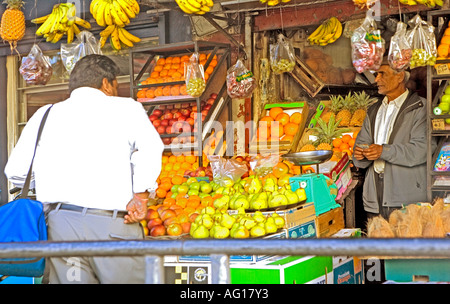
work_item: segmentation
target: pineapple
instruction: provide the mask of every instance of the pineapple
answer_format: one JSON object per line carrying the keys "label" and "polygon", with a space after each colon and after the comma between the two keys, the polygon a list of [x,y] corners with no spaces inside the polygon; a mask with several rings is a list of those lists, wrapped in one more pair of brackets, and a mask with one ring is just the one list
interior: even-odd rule
{"label": "pineapple", "polygon": [[343,97],[339,95],[335,96],[336,95],[331,95],[330,97],[331,103],[328,112],[327,112],[321,117],[324,122],[327,123],[332,115],[335,115],[341,110],[342,106],[342,101]]}
{"label": "pineapple", "polygon": [[2,3],[7,4],[7,8],[4,12],[1,19],[0,34],[2,39],[9,42],[11,50],[15,49],[17,45],[17,41],[21,40],[24,36],[25,32],[25,19],[24,14],[21,10],[25,3],[21,0],[6,0]]}
{"label": "pineapple", "polygon": [[341,110],[337,113],[336,118],[336,120],[340,121],[339,127],[340,126],[349,126],[352,117],[352,113],[354,108],[354,99],[350,91],[342,100],[341,104],[342,106]]}
{"label": "pineapple", "polygon": [[350,126],[362,126],[364,119],[365,119],[367,110],[370,105],[377,101],[377,98],[372,98],[363,91],[360,93],[354,93],[354,97],[355,105],[356,109],[352,116],[352,118],[350,122]]}
{"label": "pineapple", "polygon": [[[317,121],[318,124],[312,129],[317,138],[315,142],[317,149],[326,150],[332,150],[332,142],[334,138],[341,137],[343,133],[350,131],[344,128],[339,128],[340,121],[335,119],[334,115],[330,117],[328,124],[324,122],[320,117]],[[330,146],[330,148],[327,147]]]}
{"label": "pineapple", "polygon": [[300,152],[313,151],[317,150],[316,149],[316,147],[312,144],[311,143],[304,145],[300,150]]}

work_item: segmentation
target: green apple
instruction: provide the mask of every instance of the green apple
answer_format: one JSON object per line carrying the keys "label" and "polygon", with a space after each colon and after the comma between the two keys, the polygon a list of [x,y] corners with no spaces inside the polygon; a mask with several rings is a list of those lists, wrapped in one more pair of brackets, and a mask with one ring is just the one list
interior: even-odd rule
{"label": "green apple", "polygon": [[206,193],[207,194],[211,193],[213,189],[211,185],[209,183],[205,183],[200,186],[200,190],[202,193]]}
{"label": "green apple", "polygon": [[441,102],[448,103],[450,103],[450,95],[444,94],[441,98]]}

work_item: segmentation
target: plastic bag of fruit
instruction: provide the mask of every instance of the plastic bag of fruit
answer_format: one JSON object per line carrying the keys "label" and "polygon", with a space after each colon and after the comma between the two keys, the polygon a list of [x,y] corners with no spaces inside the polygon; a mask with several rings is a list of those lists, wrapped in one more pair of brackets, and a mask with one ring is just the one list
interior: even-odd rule
{"label": "plastic bag of fruit", "polygon": [[221,156],[217,155],[209,155],[208,158],[212,170],[214,182],[222,186],[229,186],[233,184],[241,178],[248,170],[247,165],[234,159],[226,159]]}
{"label": "plastic bag of fruit", "polygon": [[399,71],[406,69],[409,67],[412,56],[412,51],[411,46],[406,38],[406,34],[407,26],[404,22],[397,22],[397,28],[395,34],[391,37],[389,52],[388,57],[388,61],[392,69]]}
{"label": "plastic bag of fruit", "polygon": [[21,65],[19,71],[25,81],[29,85],[45,85],[50,79],[53,73],[53,70],[50,61],[49,57],[44,55],[38,45],[34,44],[31,49],[27,57],[23,57]]}
{"label": "plastic bag of fruit", "polygon": [[294,69],[295,65],[295,59],[294,52],[292,44],[288,41],[284,35],[279,34],[277,40],[277,44],[270,44],[270,62],[272,71],[276,74],[281,74],[286,72],[290,72]]}
{"label": "plastic bag of fruit", "polygon": [[372,72],[378,70],[382,62],[385,49],[385,42],[381,35],[381,31],[377,27],[374,19],[369,12],[362,24],[353,33],[351,38],[352,56],[352,63],[358,73],[368,71]]}
{"label": "plastic bag of fruit", "polygon": [[67,44],[61,43],[61,58],[64,66],[69,73],[72,71],[77,61],[83,57],[87,55],[94,54],[102,54],[100,43],[91,32],[87,31],[81,31],[77,36],[76,42]]}
{"label": "plastic bag of fruit", "polygon": [[429,65],[434,66],[436,59],[437,53],[436,40],[434,32],[434,26],[427,22],[422,19],[418,13],[408,23],[411,29],[407,33],[406,38],[410,44],[412,49],[412,57],[410,63],[410,68],[412,69],[416,67],[425,66]]}
{"label": "plastic bag of fruit", "polygon": [[256,86],[256,81],[254,77],[252,72],[248,70],[240,59],[238,59],[235,65],[228,69],[227,74],[227,91],[228,95],[232,98],[243,98],[250,97],[252,93]]}
{"label": "plastic bag of fruit", "polygon": [[189,62],[185,62],[184,73],[185,76],[186,90],[189,95],[193,97],[200,97],[203,93],[206,87],[206,83],[205,81],[204,74],[203,65],[199,64],[199,53],[195,52],[190,56]]}

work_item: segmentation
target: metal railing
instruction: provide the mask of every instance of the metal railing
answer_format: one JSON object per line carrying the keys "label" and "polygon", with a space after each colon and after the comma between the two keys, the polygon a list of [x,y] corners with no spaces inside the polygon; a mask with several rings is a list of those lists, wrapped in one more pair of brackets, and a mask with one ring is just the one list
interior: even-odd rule
{"label": "metal railing", "polygon": [[215,284],[230,283],[230,255],[273,255],[306,256],[310,255],[321,256],[404,257],[450,258],[450,239],[443,238],[439,239],[409,238],[400,239],[350,238],[321,238],[319,239],[225,239],[221,240],[209,239],[145,240],[113,241],[39,242],[7,243],[0,243],[0,258],[62,257],[85,256],[145,256],[146,284],[164,283],[164,256],[201,255],[209,255],[211,262],[211,283]]}

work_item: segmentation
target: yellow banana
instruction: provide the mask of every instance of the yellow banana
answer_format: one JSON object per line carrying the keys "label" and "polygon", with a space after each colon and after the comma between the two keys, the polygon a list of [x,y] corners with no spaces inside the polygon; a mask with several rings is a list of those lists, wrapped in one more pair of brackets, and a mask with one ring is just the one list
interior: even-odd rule
{"label": "yellow banana", "polygon": [[124,0],[133,10],[136,15],[139,14],[140,10],[140,7],[137,1],[135,0]]}
{"label": "yellow banana", "polygon": [[193,13],[198,13],[200,10],[198,8],[194,7],[186,0],[180,0],[176,2],[179,3],[185,8],[189,11],[191,11]]}
{"label": "yellow banana", "polygon": [[57,43],[63,36],[63,32],[56,32],[52,40],[51,39],[51,43]]}
{"label": "yellow banana", "polygon": [[69,27],[74,23],[76,18],[76,6],[72,4],[69,8],[67,13],[68,17],[68,21],[67,24]]}
{"label": "yellow banana", "polygon": [[36,35],[41,36],[48,33],[49,31],[49,30],[54,22],[56,17],[56,10],[57,9],[53,8],[52,12],[45,22],[37,29],[36,34]]}
{"label": "yellow banana", "polygon": [[94,7],[99,4],[100,0],[92,0],[90,4],[90,11],[91,15],[95,16],[94,15]]}
{"label": "yellow banana", "polygon": [[73,26],[70,26],[67,31],[66,33],[67,35],[67,44],[69,44],[73,42],[74,36],[74,30]]}
{"label": "yellow banana", "polygon": [[55,32],[49,32],[51,33],[44,34],[44,38],[46,38],[46,42],[51,42],[56,34]]}
{"label": "yellow banana", "polygon": [[43,23],[49,18],[51,14],[49,14],[47,15],[33,19],[31,21],[32,23],[39,24]]}
{"label": "yellow banana", "polygon": [[193,14],[194,12],[185,7],[181,2],[181,0],[175,0],[178,5],[179,8],[184,12],[188,14]]}
{"label": "yellow banana", "polygon": [[91,27],[90,23],[87,21],[78,17],[76,17],[75,20],[75,24],[79,25],[87,29],[90,29]]}
{"label": "yellow banana", "polygon": [[102,1],[99,6],[94,17],[98,25],[102,27],[106,26],[106,24],[104,18],[104,12],[108,3],[106,1]]}
{"label": "yellow banana", "polygon": [[131,47],[135,46],[134,45],[130,40],[126,38],[122,31],[123,28],[120,28],[119,26],[118,30],[118,34],[120,42],[121,42],[126,46]]}
{"label": "yellow banana", "polygon": [[280,0],[268,0],[267,3],[268,6],[275,6],[279,4],[280,2]]}
{"label": "yellow banana", "polygon": [[106,25],[112,25],[113,23],[112,17],[111,15],[111,11],[112,5],[111,3],[107,3],[105,7],[104,14],[104,20]]}
{"label": "yellow banana", "polygon": [[116,25],[114,24],[107,26],[104,30],[99,33],[100,37],[106,37],[110,36],[112,32],[113,32],[116,27]]}
{"label": "yellow banana", "polygon": [[55,32],[59,25],[61,18],[61,10],[58,4],[57,10],[56,8],[56,13],[55,17],[54,22],[49,30],[49,32]]}
{"label": "yellow banana", "polygon": [[209,7],[205,5],[204,5],[200,7],[200,10],[205,12],[209,12],[210,11],[210,7]]}
{"label": "yellow banana", "polygon": [[100,43],[100,47],[103,48],[107,40],[107,37],[100,37],[99,41]]}
{"label": "yellow banana", "polygon": [[118,26],[122,26],[120,25],[122,24],[126,25],[130,23],[130,20],[126,14],[123,10],[118,1],[114,0],[113,0],[113,4],[114,10],[112,10],[113,16],[116,21],[115,22]]}
{"label": "yellow banana", "polygon": [[136,15],[133,10],[125,0],[116,0],[119,2],[120,6],[125,13],[130,19],[135,18]]}
{"label": "yellow banana", "polygon": [[437,5],[442,7],[444,3],[443,4],[443,0],[435,0],[436,5]]}
{"label": "yellow banana", "polygon": [[117,26],[111,34],[110,38],[110,42],[114,50],[120,50],[121,48],[121,46],[119,36],[118,29]]}
{"label": "yellow banana", "polygon": [[321,43],[325,43],[333,37],[336,32],[337,28],[337,18],[333,17],[332,17],[327,21],[329,22],[328,29],[328,30],[318,42]]}
{"label": "yellow banana", "polygon": [[319,37],[323,34],[324,28],[325,26],[323,22],[322,24],[317,27],[307,38],[307,40],[311,43],[318,37]]}
{"label": "yellow banana", "polygon": [[138,37],[134,35],[129,32],[124,28],[121,28],[122,34],[129,40],[134,43],[137,43],[141,41],[142,40]]}
{"label": "yellow banana", "polygon": [[189,4],[198,9],[200,9],[202,5],[200,1],[200,3],[194,0],[186,0]]}
{"label": "yellow banana", "polygon": [[[94,4],[92,13],[91,13],[94,18],[95,20],[96,18],[96,16],[99,8],[102,4],[105,1],[103,0],[93,0]],[[95,1],[97,2],[94,2]]]}
{"label": "yellow banana", "polygon": [[78,35],[81,31],[78,26],[74,23],[72,26],[74,33],[74,35]]}
{"label": "yellow banana", "polygon": [[61,18],[60,22],[63,23],[63,24],[68,22],[68,18],[67,13],[69,8],[68,3],[60,3],[59,5],[61,12]]}
{"label": "yellow banana", "polygon": [[337,28],[333,37],[329,40],[328,39],[328,44],[333,43],[338,39],[339,39],[342,34],[343,30],[343,28],[342,24],[338,19],[337,24]]}
{"label": "yellow banana", "polygon": [[214,4],[213,0],[206,0],[206,5],[210,7],[214,6]]}

